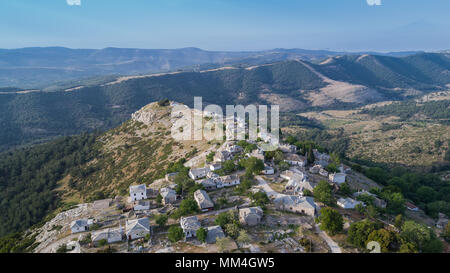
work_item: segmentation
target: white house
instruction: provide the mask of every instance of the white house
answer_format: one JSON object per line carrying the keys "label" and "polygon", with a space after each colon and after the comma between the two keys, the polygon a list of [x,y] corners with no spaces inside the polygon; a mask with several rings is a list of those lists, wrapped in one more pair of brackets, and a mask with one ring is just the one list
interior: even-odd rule
{"label": "white house", "polygon": [[362,202],[355,200],[351,198],[341,198],[337,201],[337,205],[341,207],[341,208],[348,209],[353,209],[359,204],[364,205]]}
{"label": "white house", "polygon": [[95,244],[96,243],[102,240],[106,240],[109,243],[113,243],[122,241],[124,232],[122,227],[118,227],[120,228],[110,228],[98,231],[92,233],[92,240]]}
{"label": "white house", "polygon": [[220,181],[221,181],[223,186],[225,187],[229,187],[237,185],[241,184],[240,183],[240,179],[238,175],[230,175],[226,176],[220,177]]}
{"label": "white house", "polygon": [[141,238],[143,238],[148,234],[150,234],[150,223],[149,218],[145,217],[143,218],[131,220],[127,220],[126,225],[126,235],[128,240],[133,240]]}
{"label": "white house", "polygon": [[77,233],[81,232],[88,231],[89,227],[88,219],[80,219],[71,222],[71,232],[73,233]]}
{"label": "white house", "polygon": [[413,204],[409,202],[405,202],[407,203],[405,204],[407,209],[411,211],[417,212],[418,210],[419,212],[419,208]]}
{"label": "white house", "polygon": [[147,199],[147,191],[145,183],[140,185],[130,186],[130,189],[129,187],[131,201],[137,201]]}
{"label": "white house", "polygon": [[189,172],[189,177],[194,180],[201,179],[201,178],[205,178],[210,170],[209,168],[198,168],[194,169],[191,169]]}
{"label": "white house", "polygon": [[306,157],[298,155],[299,154],[293,154],[291,153],[286,155],[284,161],[290,164],[290,165],[294,165],[302,167],[304,167],[307,165],[307,161]]}
{"label": "white house", "polygon": [[210,165],[210,170],[212,171],[216,171],[221,169],[222,167],[223,166],[219,163],[215,163]]}
{"label": "white house", "polygon": [[198,190],[194,192],[194,198],[198,205],[201,210],[204,211],[212,210],[214,208],[214,204],[207,193],[203,190]]}
{"label": "white house", "polygon": [[346,174],[342,173],[331,173],[333,174],[329,174],[329,178],[330,182],[338,184],[341,184],[346,182]]}
{"label": "white house", "polygon": [[201,225],[196,216],[191,216],[189,217],[181,217],[180,221],[180,225],[183,230],[184,234],[185,234],[185,238],[189,238],[197,236],[196,235],[196,231],[201,228]]}
{"label": "white house", "polygon": [[162,198],[162,201],[163,205],[171,204],[175,203],[177,198],[176,195],[176,191],[172,189],[165,187],[160,189],[160,194]]}
{"label": "white house", "polygon": [[240,146],[239,145],[227,144],[225,150],[232,154],[234,154],[239,153],[243,151],[243,148]]}

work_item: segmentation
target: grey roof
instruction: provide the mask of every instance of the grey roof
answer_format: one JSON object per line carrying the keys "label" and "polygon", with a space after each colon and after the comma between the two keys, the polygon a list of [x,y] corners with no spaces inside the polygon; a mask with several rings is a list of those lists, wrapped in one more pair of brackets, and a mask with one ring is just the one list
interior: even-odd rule
{"label": "grey roof", "polygon": [[92,241],[98,241],[103,239],[108,240],[108,238],[122,236],[123,232],[123,230],[120,226],[119,228],[109,228],[98,231],[93,232],[92,235]]}
{"label": "grey roof", "polygon": [[150,229],[150,222],[149,218],[145,217],[143,218],[131,220],[127,220],[126,225],[126,230],[127,234],[134,230],[142,230],[149,231]]}
{"label": "grey roof", "polygon": [[218,238],[222,238],[226,236],[225,235],[221,227],[219,226],[213,226],[207,228],[207,235],[206,242],[210,244],[216,243],[216,241]]}
{"label": "grey roof", "polygon": [[71,224],[71,228],[79,228],[83,227],[88,226],[88,220],[86,219],[77,219],[79,220],[72,221]]}
{"label": "grey roof", "polygon": [[130,186],[130,194],[138,193],[142,193],[142,192],[146,193],[146,186],[145,184],[141,184],[141,185]]}
{"label": "grey roof", "polygon": [[181,217],[180,221],[180,225],[183,230],[196,230],[202,227],[196,216],[191,216],[189,217]]}
{"label": "grey roof", "polygon": [[194,192],[194,198],[201,209],[204,209],[214,207],[214,204],[207,193],[203,190],[198,190]]}
{"label": "grey roof", "polygon": [[190,172],[191,173],[195,176],[206,176],[206,175],[209,170],[209,168],[197,168],[195,169],[191,169]]}
{"label": "grey roof", "polygon": [[308,208],[312,208],[316,209],[316,206],[312,197],[301,197],[293,195],[284,195],[279,197],[274,200],[274,203],[279,204],[281,204],[287,206],[294,206]]}
{"label": "grey roof", "polygon": [[172,196],[176,196],[176,191],[172,189],[165,187],[160,189],[160,193],[163,198],[166,198],[167,196],[171,197]]}
{"label": "grey roof", "polygon": [[262,217],[263,215],[263,210],[259,207],[251,207],[249,208],[244,208],[239,210],[239,214],[241,215],[245,215],[246,216],[251,214],[255,214]]}

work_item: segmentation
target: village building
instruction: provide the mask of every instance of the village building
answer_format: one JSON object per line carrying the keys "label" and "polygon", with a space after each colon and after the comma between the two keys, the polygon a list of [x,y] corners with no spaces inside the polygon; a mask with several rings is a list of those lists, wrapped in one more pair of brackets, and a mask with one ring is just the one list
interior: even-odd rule
{"label": "village building", "polygon": [[241,184],[240,183],[240,179],[238,175],[230,175],[226,176],[220,177],[220,181],[222,182],[223,187],[229,187],[237,185]]}
{"label": "village building", "polygon": [[207,232],[206,243],[211,244],[217,243],[215,242],[217,241],[215,240],[226,237],[222,229],[219,225],[215,226],[212,226],[207,228]]}
{"label": "village building", "polygon": [[292,195],[283,195],[274,199],[274,204],[277,210],[281,210],[305,214],[311,216],[315,216],[317,208],[312,197],[303,197]]}
{"label": "village building", "polygon": [[139,201],[135,201],[134,207],[134,211],[149,210],[150,208],[150,201],[147,201],[141,200]]}
{"label": "village building", "polygon": [[314,191],[315,185],[311,182],[307,180],[304,180],[300,182],[297,189],[296,190],[300,196],[303,196],[306,190],[312,193]]}
{"label": "village building", "polygon": [[418,210],[419,212],[419,208],[413,204],[409,202],[405,202],[407,203],[405,204],[407,209],[411,211],[417,212]]}
{"label": "village building", "polygon": [[331,159],[331,158],[328,154],[324,153],[320,153],[317,149],[313,149],[313,152],[315,160],[315,164],[323,167],[327,167],[328,166]]}
{"label": "village building", "polygon": [[275,171],[273,167],[269,166],[266,163],[264,168],[265,169],[261,172],[266,175],[271,175],[275,173]]}
{"label": "village building", "polygon": [[212,210],[214,208],[214,204],[207,193],[203,190],[198,190],[194,192],[194,198],[198,205],[201,210],[204,211]]}
{"label": "village building", "polygon": [[307,165],[307,161],[306,157],[298,155],[298,154],[291,153],[286,155],[284,161],[290,164],[290,165],[304,167]]}
{"label": "village building", "polygon": [[213,157],[214,162],[223,162],[234,159],[231,153],[225,150],[224,151],[220,151],[215,154],[214,159]]}
{"label": "village building", "polygon": [[118,227],[120,228],[111,228],[105,229],[98,231],[92,233],[92,242],[97,243],[103,240],[104,240],[109,243],[114,243],[122,241],[123,239],[124,232],[122,227]]}
{"label": "village building", "polygon": [[329,178],[330,182],[337,184],[341,184],[346,182],[346,174],[342,173],[331,173],[333,174],[329,174]]}
{"label": "village building", "polygon": [[165,175],[165,180],[168,182],[173,182],[175,178],[178,174],[178,172],[173,172],[175,173],[169,173]]}
{"label": "village building", "polygon": [[328,177],[329,175],[328,171],[327,171],[323,168],[321,168],[319,172],[319,176],[320,175],[324,177]]}
{"label": "village building", "polygon": [[91,224],[88,219],[81,219],[73,221],[72,221],[70,226],[72,234],[81,232],[88,231]]}
{"label": "village building", "polygon": [[208,179],[200,180],[196,181],[197,184],[201,184],[202,185],[204,189],[209,191],[217,189],[217,184],[216,180],[218,179],[206,178]]}
{"label": "village building", "polygon": [[130,186],[130,189],[129,187],[131,201],[137,201],[147,199],[147,192],[146,185],[144,184],[140,184],[142,185]]}
{"label": "village building", "polygon": [[244,208],[239,210],[239,217],[240,223],[244,225],[253,226],[257,225],[261,222],[263,215],[263,210],[259,207],[253,207],[249,208]]}
{"label": "village building", "polygon": [[216,171],[222,169],[222,165],[219,163],[215,163],[210,165],[210,170],[212,171]]}
{"label": "village building", "polygon": [[341,198],[337,200],[337,205],[341,207],[341,208],[348,209],[355,209],[356,206],[360,204],[364,206],[364,205],[362,202],[355,200],[351,198]]}
{"label": "village building", "polygon": [[264,151],[258,148],[258,149],[253,150],[251,153],[247,153],[246,156],[249,157],[253,157],[263,161],[264,162],[265,160]]}
{"label": "village building", "polygon": [[194,169],[191,169],[189,172],[189,177],[194,180],[201,179],[201,178],[205,178],[210,170],[209,168],[198,168]]}
{"label": "village building", "polygon": [[319,165],[314,165],[314,166],[309,168],[310,173],[314,174],[318,174],[320,171],[322,167]]}
{"label": "village building", "polygon": [[99,200],[94,201],[92,207],[96,210],[100,210],[109,208],[111,206],[112,200],[111,198],[107,199]]}
{"label": "village building", "polygon": [[181,217],[180,221],[180,225],[183,230],[186,239],[188,238],[195,237],[196,235],[197,230],[201,228],[201,225],[197,218],[197,216],[192,216],[188,217]]}
{"label": "village building", "polygon": [[176,203],[177,199],[176,191],[172,189],[164,187],[166,188],[160,188],[160,194],[162,198],[162,204],[164,205]]}
{"label": "village building", "polygon": [[144,218],[129,220],[126,221],[126,236],[128,240],[133,240],[141,238],[143,238],[148,234],[150,234],[150,223],[149,218],[145,217]]}
{"label": "village building", "polygon": [[284,153],[296,153],[297,149],[298,148],[294,145],[286,144],[281,144],[280,146],[279,144],[279,149]]}
{"label": "village building", "polygon": [[243,148],[241,146],[232,144],[227,144],[225,148],[225,150],[232,154],[235,154],[243,152]]}

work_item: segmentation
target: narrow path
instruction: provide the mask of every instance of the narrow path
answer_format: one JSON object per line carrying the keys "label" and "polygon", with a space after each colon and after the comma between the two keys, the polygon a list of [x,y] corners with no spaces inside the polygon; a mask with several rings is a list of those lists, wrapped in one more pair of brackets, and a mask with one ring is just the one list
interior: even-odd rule
{"label": "narrow path", "polygon": [[332,253],[342,253],[342,251],[338,244],[331,239],[325,232],[320,229],[318,225],[315,225],[315,230],[318,234],[327,244],[330,248]]}

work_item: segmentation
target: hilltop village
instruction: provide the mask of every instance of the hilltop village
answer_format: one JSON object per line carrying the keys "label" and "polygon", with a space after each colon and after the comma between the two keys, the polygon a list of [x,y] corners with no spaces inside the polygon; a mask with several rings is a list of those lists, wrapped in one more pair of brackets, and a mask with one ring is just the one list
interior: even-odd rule
{"label": "hilltop village", "polygon": [[[175,252],[238,252],[251,253],[270,252],[293,253],[318,252],[326,253],[359,252],[366,246],[356,247],[347,243],[345,236],[337,234],[343,230],[349,230],[352,224],[369,217],[378,221],[380,229],[399,233],[394,217],[377,217],[373,210],[385,210],[389,203],[380,195],[381,187],[360,173],[342,163],[338,156],[327,153],[312,142],[303,142],[291,136],[286,136],[275,151],[264,151],[260,146],[271,142],[271,135],[260,133],[257,141],[244,140],[238,141],[225,140],[212,151],[194,160],[181,159],[169,165],[165,177],[145,184],[138,181],[129,187],[127,195],[82,204],[58,214],[34,232],[37,245],[35,252],[93,253],[100,252],[166,253]],[[413,204],[407,203],[407,209],[412,213],[420,213]],[[442,229],[448,221],[444,216],[438,227]],[[141,116],[133,114],[133,119],[140,120]]]}

